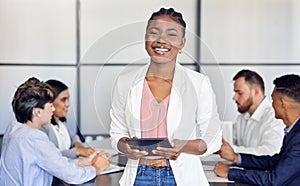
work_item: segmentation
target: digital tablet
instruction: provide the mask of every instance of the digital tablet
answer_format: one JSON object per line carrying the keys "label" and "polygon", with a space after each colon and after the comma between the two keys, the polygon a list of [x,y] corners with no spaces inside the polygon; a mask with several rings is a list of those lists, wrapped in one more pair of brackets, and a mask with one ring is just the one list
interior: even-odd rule
{"label": "digital tablet", "polygon": [[158,147],[165,147],[170,148],[172,147],[168,139],[169,138],[143,138],[139,139],[133,138],[130,138],[126,139],[126,140],[128,144],[129,144],[132,149],[137,149],[141,151],[146,151],[148,152],[148,156],[154,156],[156,155],[152,153],[152,150],[154,150]]}

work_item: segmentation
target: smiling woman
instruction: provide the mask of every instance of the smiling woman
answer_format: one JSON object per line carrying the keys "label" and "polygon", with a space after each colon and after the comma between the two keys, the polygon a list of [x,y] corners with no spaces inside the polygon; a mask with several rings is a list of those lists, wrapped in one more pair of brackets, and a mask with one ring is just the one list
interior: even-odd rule
{"label": "smiling woman", "polygon": [[[79,156],[87,157],[96,151],[90,147],[84,147],[78,135],[77,135],[71,130],[69,130],[66,121],[68,110],[70,103],[69,99],[70,97],[68,88],[65,84],[60,81],[56,80],[49,80],[45,82],[50,85],[53,89],[55,93],[53,104],[55,108],[55,110],[52,117],[51,121],[52,122],[42,126],[42,130],[47,134],[49,138],[62,153],[65,156],[72,158],[76,158]],[[61,185],[60,181],[55,178],[52,185],[57,186]]]}
{"label": "smiling woman", "polygon": [[[162,63],[167,63],[171,61],[175,64],[177,57],[178,52],[184,47],[185,43],[185,31],[186,25],[183,19],[181,14],[176,12],[172,9],[168,9],[170,10],[165,10],[165,12],[161,11],[153,14],[149,19],[146,31],[146,37],[145,35],[146,40],[145,45],[146,43],[146,50],[151,58],[151,62]],[[169,80],[172,77],[168,77]]]}
{"label": "smiling woman", "polygon": [[[194,186],[202,185],[207,186],[208,182],[205,176],[200,160],[199,155],[208,154],[218,151],[221,145],[221,133],[220,122],[215,101],[215,95],[213,91],[208,77],[204,75],[186,68],[177,63],[177,57],[186,42],[185,34],[186,24],[181,13],[177,12],[172,8],[167,9],[161,8],[158,12],[154,12],[150,18],[146,29],[145,40],[145,48],[150,58],[150,63],[140,69],[133,72],[120,74],[117,80],[113,91],[112,104],[110,113],[112,121],[110,131],[113,148],[122,152],[129,158],[126,167],[125,171],[120,181],[121,186],[140,185],[187,185]],[[140,151],[136,149],[131,149],[126,139],[129,138],[168,138],[172,143],[172,148],[159,147],[152,151],[151,156],[145,151]]]}
{"label": "smiling woman", "polygon": [[51,121],[51,124],[43,125],[43,131],[45,131],[49,137],[50,140],[62,151],[63,155],[71,158],[75,158],[78,156],[84,156],[86,157],[90,155],[94,152],[94,149],[90,147],[84,147],[81,142],[78,136],[70,130],[68,128],[66,121],[68,110],[70,103],[69,99],[70,97],[68,88],[65,84],[60,81],[56,80],[49,80],[45,82],[50,85],[53,89],[55,93],[53,104],[55,108]]}

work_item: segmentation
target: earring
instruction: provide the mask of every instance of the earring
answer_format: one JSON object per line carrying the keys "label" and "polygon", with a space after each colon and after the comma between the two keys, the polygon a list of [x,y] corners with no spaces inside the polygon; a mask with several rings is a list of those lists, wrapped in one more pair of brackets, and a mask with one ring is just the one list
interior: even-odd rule
{"label": "earring", "polygon": [[179,54],[183,53],[182,52],[181,48],[179,51]]}

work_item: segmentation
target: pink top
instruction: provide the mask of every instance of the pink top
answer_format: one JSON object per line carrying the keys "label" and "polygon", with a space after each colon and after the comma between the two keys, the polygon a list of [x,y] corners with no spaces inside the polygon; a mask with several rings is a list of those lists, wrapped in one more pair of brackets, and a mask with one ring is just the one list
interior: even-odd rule
{"label": "pink top", "polygon": [[159,103],[157,100],[153,95],[149,86],[146,80],[144,82],[142,99],[141,106],[140,124],[141,128],[141,137],[144,138],[161,138],[166,137],[168,136],[167,125],[167,119],[166,121],[167,116],[169,101],[169,95],[163,100]]}

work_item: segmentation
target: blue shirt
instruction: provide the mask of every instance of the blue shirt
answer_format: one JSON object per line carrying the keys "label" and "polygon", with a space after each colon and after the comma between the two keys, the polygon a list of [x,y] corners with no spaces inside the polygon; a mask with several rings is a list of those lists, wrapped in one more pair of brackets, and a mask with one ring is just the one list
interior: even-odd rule
{"label": "blue shirt", "polygon": [[284,131],[285,135],[289,133],[297,122],[300,118],[299,116],[292,124],[291,126],[287,127],[284,128]]}
{"label": "blue shirt", "polygon": [[78,165],[78,159],[71,160],[66,157],[62,156],[61,152],[55,146],[48,138],[45,133],[37,129],[29,127],[28,125],[16,122],[12,122],[8,127],[3,138],[0,165],[0,185],[28,186],[37,185],[50,186],[52,182],[53,176],[57,177],[71,184],[79,184],[90,180],[96,176],[96,171],[94,167],[88,166],[83,167]]}

